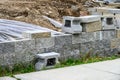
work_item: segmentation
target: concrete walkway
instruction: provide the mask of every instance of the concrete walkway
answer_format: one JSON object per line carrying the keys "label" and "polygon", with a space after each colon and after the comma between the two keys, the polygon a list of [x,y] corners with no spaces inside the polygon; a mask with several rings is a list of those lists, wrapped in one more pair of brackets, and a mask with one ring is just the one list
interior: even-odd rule
{"label": "concrete walkway", "polygon": [[88,64],[80,65],[69,67],[55,69],[43,71],[36,72],[30,73],[25,74],[15,75],[16,78],[20,78],[22,80],[120,80],[120,59],[115,59],[117,60],[113,60],[100,62]]}

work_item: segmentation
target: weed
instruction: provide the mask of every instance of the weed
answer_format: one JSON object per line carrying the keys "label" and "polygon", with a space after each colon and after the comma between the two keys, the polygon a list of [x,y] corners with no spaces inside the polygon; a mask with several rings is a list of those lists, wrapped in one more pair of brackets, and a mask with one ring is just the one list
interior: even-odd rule
{"label": "weed", "polygon": [[[108,60],[112,60],[118,58],[120,58],[120,56],[116,55],[118,56],[105,57],[93,56],[92,57],[90,51],[89,53],[86,54],[86,55],[79,59],[76,59],[70,58],[65,61],[60,63],[55,66],[55,68],[66,67],[67,66],[71,66],[83,64],[96,62]],[[27,73],[35,71],[35,69],[33,63],[29,64],[25,64],[27,65],[20,63],[22,64],[15,64],[12,69],[11,67],[0,66],[0,76],[8,76],[15,77],[12,75],[22,73]],[[45,69],[47,68],[43,69],[43,70],[47,70]],[[16,79],[19,80],[21,79]]]}

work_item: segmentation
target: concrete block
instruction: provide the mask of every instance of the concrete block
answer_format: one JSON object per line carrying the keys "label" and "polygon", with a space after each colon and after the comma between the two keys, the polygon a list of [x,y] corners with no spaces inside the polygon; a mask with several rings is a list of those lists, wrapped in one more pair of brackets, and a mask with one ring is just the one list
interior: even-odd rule
{"label": "concrete block", "polygon": [[82,31],[85,32],[91,32],[100,31],[102,29],[102,25],[100,20],[98,21],[87,23],[83,23],[81,24],[83,29]]}
{"label": "concrete block", "polygon": [[36,49],[49,48],[54,46],[55,44],[55,38],[53,37],[49,37],[51,38],[40,38],[35,40],[35,45]]}
{"label": "concrete block", "polygon": [[59,47],[55,47],[55,52],[60,53],[60,60],[63,61],[67,60],[68,58],[72,58],[73,54],[72,50],[73,52],[72,48],[72,44],[70,45],[71,44],[67,45],[64,45],[60,47],[59,45]]}
{"label": "concrete block", "polygon": [[72,35],[72,44],[81,43],[92,41],[94,41],[95,40],[94,33],[89,33],[83,32],[80,34],[76,35]]}
{"label": "concrete block", "polygon": [[35,40],[22,40],[20,41],[16,41],[15,44],[15,48],[16,58],[16,62],[19,62],[17,63],[22,62],[24,62],[22,63],[32,61],[34,58],[35,54],[37,54],[37,50],[35,48]]}
{"label": "concrete block", "polygon": [[88,8],[89,13],[92,15],[102,15],[102,13],[96,11],[98,10],[95,8]]}
{"label": "concrete block", "polygon": [[26,38],[32,39],[43,38],[51,37],[51,32],[40,30],[38,31],[26,31],[22,33],[23,37]]}
{"label": "concrete block", "polygon": [[97,40],[102,40],[102,32],[100,31],[96,31],[98,32],[82,32],[81,34],[77,35],[72,35],[72,44],[81,43],[83,43]]}
{"label": "concrete block", "polygon": [[105,52],[105,57],[117,56],[118,55],[118,51],[115,47],[115,49],[111,49],[105,50],[105,51],[104,54]]}
{"label": "concrete block", "polygon": [[117,29],[116,32],[116,38],[120,38],[120,29]]}
{"label": "concrete block", "polygon": [[84,53],[88,53],[92,51],[92,53],[95,48],[96,47],[94,42],[92,41],[89,42],[83,43],[80,44],[80,49],[81,53],[86,54]]}
{"label": "concrete block", "polygon": [[11,67],[15,64],[17,59],[14,57],[16,57],[15,53],[11,53],[13,54],[4,54],[3,57],[3,63],[4,61],[3,66],[7,66]]}
{"label": "concrete block", "polygon": [[80,17],[80,22],[82,23],[86,23],[95,22],[100,20],[101,16],[95,15],[92,15],[88,16],[84,16]]}
{"label": "concrete block", "polygon": [[72,43],[72,35],[58,35],[60,36],[56,36],[55,39],[55,48],[61,48],[65,45],[71,45]]}
{"label": "concrete block", "polygon": [[71,55],[73,59],[80,59],[80,45],[78,44],[72,44],[71,49]]}
{"label": "concrete block", "polygon": [[105,30],[103,31],[102,32],[102,39],[105,39],[110,40],[116,38],[116,30]]}
{"label": "concrete block", "polygon": [[108,9],[106,8],[96,8],[97,10],[97,12],[102,13],[109,13]]}
{"label": "concrete block", "polygon": [[15,44],[15,52],[21,52],[21,53],[27,50],[30,50],[35,48],[35,40],[19,40],[21,41],[16,41]]}
{"label": "concrete block", "polygon": [[6,54],[7,53],[14,53],[15,51],[15,46],[14,42],[6,42],[4,43],[0,43],[0,53]]}
{"label": "concrete block", "polygon": [[94,32],[94,36],[95,38],[93,39],[98,40],[102,40],[102,31],[96,31],[98,32]]}
{"label": "concrete block", "polygon": [[120,39],[116,38],[114,39],[112,39],[111,42],[111,49],[118,48],[120,47]]}
{"label": "concrete block", "polygon": [[4,54],[0,54],[0,65],[1,67],[4,63]]}
{"label": "concrete block", "polygon": [[0,44],[0,54],[3,54],[3,46],[4,46],[1,42]]}
{"label": "concrete block", "polygon": [[99,50],[106,49],[110,49],[111,45],[110,47],[110,40],[98,40],[95,42],[96,46],[95,48],[97,48]]}
{"label": "concrete block", "polygon": [[98,40],[96,41],[92,41],[84,43],[81,43],[80,46],[81,51],[80,49],[82,55],[88,54],[89,52],[89,55],[94,55],[100,53],[98,54],[104,55],[104,50],[106,49],[110,49],[110,41],[106,40]]}
{"label": "concrete block", "polygon": [[54,45],[53,47],[46,48],[44,49],[44,53],[52,52],[56,52],[55,49]]}
{"label": "concrete block", "polygon": [[120,10],[118,9],[111,8],[103,7],[101,8],[97,8],[97,12],[109,13],[114,14],[114,13],[119,14],[120,12]]}

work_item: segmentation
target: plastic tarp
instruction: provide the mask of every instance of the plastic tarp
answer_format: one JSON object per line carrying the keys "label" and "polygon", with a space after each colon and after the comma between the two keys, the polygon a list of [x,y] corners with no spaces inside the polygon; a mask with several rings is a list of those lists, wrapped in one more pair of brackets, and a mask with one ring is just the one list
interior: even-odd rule
{"label": "plastic tarp", "polygon": [[0,19],[0,42],[11,41],[16,40],[23,39],[22,34],[24,31],[31,31],[38,30],[36,31],[41,30],[43,30],[53,32],[57,32],[46,28],[45,28],[35,25],[26,23],[24,22],[16,21],[12,20]]}

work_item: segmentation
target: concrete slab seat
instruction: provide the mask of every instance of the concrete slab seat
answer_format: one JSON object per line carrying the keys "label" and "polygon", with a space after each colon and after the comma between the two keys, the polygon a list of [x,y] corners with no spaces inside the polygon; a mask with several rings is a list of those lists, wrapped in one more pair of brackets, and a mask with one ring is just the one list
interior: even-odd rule
{"label": "concrete slab seat", "polygon": [[60,54],[55,52],[50,52],[48,53],[37,54],[36,56],[37,60],[38,61],[35,65],[36,70],[40,70],[44,68],[50,68],[54,67],[57,63],[59,63],[58,59],[60,56]]}

